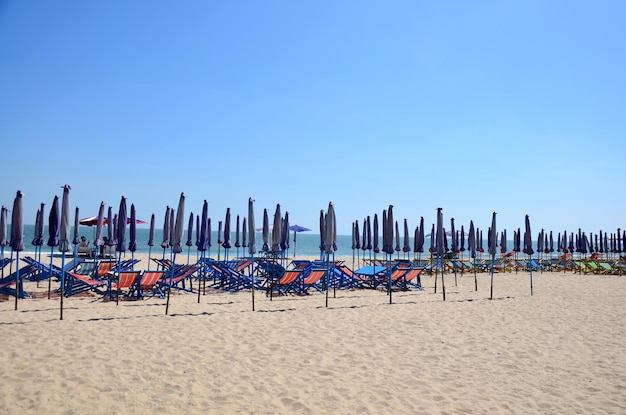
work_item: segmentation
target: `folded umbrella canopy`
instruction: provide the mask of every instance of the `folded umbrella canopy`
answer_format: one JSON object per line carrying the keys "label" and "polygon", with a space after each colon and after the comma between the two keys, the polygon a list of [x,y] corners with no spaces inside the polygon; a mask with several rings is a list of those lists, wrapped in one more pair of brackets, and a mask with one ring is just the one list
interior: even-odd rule
{"label": "folded umbrella canopy", "polygon": [[10,244],[11,248],[16,254],[16,267],[15,280],[16,284],[15,291],[15,311],[18,307],[19,288],[20,286],[19,279],[19,252],[23,251],[25,247],[23,241],[23,208],[22,193],[18,190],[13,204],[11,228],[11,237]]}
{"label": "folded umbrella canopy", "polygon": [[59,236],[59,250],[62,254],[61,270],[60,313],[60,320],[63,320],[63,303],[65,283],[65,258],[66,254],[70,249],[69,232],[70,234],[70,203],[69,194],[70,186],[66,184],[63,187],[63,193],[61,209],[61,216]]}

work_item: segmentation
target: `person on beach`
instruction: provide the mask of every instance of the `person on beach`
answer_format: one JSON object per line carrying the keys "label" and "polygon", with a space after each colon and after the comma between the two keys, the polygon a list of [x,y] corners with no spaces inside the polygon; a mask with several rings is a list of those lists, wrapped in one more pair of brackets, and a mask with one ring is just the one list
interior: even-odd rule
{"label": "person on beach", "polygon": [[79,242],[78,246],[79,248],[83,247],[88,247],[89,243],[86,239],[85,236],[81,236],[80,242]]}

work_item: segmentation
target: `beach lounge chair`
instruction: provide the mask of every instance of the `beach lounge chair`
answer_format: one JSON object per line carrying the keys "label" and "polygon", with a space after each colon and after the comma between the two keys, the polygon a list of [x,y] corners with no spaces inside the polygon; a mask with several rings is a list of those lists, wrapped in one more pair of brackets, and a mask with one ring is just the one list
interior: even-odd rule
{"label": "beach lounge chair", "polygon": [[95,279],[88,275],[72,271],[65,271],[65,280],[64,295],[67,297],[91,291],[101,295],[106,295],[109,290],[107,289],[108,281],[100,279]]}
{"label": "beach lounge chair", "polygon": [[149,271],[144,271],[141,275],[140,281],[138,285],[138,290],[136,294],[137,298],[143,298],[145,293],[150,293],[164,297],[165,295],[163,291],[159,289],[159,284],[169,275],[168,271],[162,270],[151,270]]}
{"label": "beach lounge chair", "polygon": [[[163,279],[157,282],[158,289],[165,293],[170,288],[184,291],[193,292],[192,277],[196,271],[198,271],[199,267],[192,265],[174,265],[173,274],[171,269],[167,270]],[[188,283],[189,287],[186,287]]]}
{"label": "beach lounge chair", "polygon": [[[0,294],[12,296],[16,295],[15,294],[15,290],[16,278],[18,278],[17,282],[18,284],[18,294],[19,298],[26,298],[30,297],[30,294],[23,290],[23,280],[33,274],[37,272],[37,269],[33,266],[29,264],[23,267],[18,270],[13,271],[10,275],[6,276],[0,280]],[[17,274],[19,271],[19,277]]]}
{"label": "beach lounge chair", "polygon": [[326,269],[312,269],[309,273],[302,281],[299,288],[299,293],[308,294],[309,289],[313,288],[320,292],[324,292],[324,283],[323,279],[326,275],[327,271]]}
{"label": "beach lounge chair", "polygon": [[110,291],[107,293],[109,298],[113,298],[114,295],[117,301],[119,301],[120,294],[126,297],[131,297],[138,298],[138,291],[137,286],[140,280],[140,271],[123,271],[113,275],[113,277],[116,281],[111,287]]}

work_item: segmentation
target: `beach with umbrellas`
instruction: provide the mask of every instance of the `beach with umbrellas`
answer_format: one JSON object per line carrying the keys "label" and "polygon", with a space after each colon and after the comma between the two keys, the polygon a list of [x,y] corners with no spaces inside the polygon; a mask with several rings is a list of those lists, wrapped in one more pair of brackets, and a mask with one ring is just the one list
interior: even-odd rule
{"label": "beach with umbrellas", "polygon": [[[574,413],[583,412],[620,413],[625,410],[626,360],[623,356],[626,287],[625,268],[626,232],[622,228],[594,230],[550,230],[543,224],[534,227],[528,214],[520,218],[519,228],[500,229],[496,212],[487,212],[488,222],[457,223],[442,207],[417,218],[397,218],[392,205],[357,219],[343,218],[340,205],[320,203],[319,218],[304,218],[308,224],[319,221],[319,227],[290,224],[289,206],[256,206],[252,197],[221,212],[210,212],[206,199],[201,206],[188,206],[184,191],[168,206],[156,207],[164,216],[151,214],[146,222],[137,213],[147,211],[123,195],[116,205],[72,206],[70,185],[64,185],[48,207],[42,202],[34,219],[33,249],[25,250],[23,196],[19,190],[0,212],[0,240],[2,267],[0,314],[6,380],[0,388],[0,413],[79,413],[90,407],[90,413],[156,412],[173,413],[454,413],[489,412]],[[320,234],[317,254],[296,254],[297,233]],[[352,221],[351,246],[338,244],[337,222]],[[138,247],[136,226],[149,226],[147,246]],[[94,235],[90,248],[79,250],[85,230]],[[96,216],[81,217],[81,212],[97,212]],[[91,406],[95,395],[101,406]]]}

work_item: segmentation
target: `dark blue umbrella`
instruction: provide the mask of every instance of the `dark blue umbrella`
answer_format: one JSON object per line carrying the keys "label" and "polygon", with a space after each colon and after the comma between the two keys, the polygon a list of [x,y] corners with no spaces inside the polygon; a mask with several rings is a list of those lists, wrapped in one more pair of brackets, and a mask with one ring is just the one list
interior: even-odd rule
{"label": "dark blue umbrella", "polygon": [[[371,224],[371,220],[370,216],[367,216],[367,245],[366,249],[369,251],[373,250],[372,249],[372,235]],[[371,251],[370,254],[371,256]]]}
{"label": "dark blue umbrella", "polygon": [[251,196],[248,201],[248,239],[248,252],[251,258],[252,264],[251,276],[252,280],[251,286],[252,300],[252,311],[255,311],[254,290],[254,255],[257,251],[256,246],[256,235],[254,209],[254,200]]}
{"label": "dark blue umbrella", "polygon": [[529,261],[530,283],[530,287],[531,297],[533,294],[532,271],[532,266],[530,262],[532,258],[532,254],[534,253],[532,246],[532,236],[529,217],[527,214],[525,217],[525,223],[524,246],[524,251],[529,257]]}
{"label": "dark blue umbrella", "polygon": [[[38,208],[35,225],[34,236],[32,241],[32,245],[35,246],[35,254],[38,261],[41,262],[41,248],[44,243],[43,237],[44,229],[44,208],[45,204],[42,202],[39,210]],[[39,272],[37,275],[37,288],[39,285]]]}
{"label": "dark blue umbrella", "polygon": [[432,254],[436,253],[436,236],[435,225],[433,222],[431,232],[429,235],[430,237],[430,241],[429,252]]}
{"label": "dark blue umbrella", "polygon": [[232,246],[231,239],[231,215],[230,208],[227,208],[224,224],[224,237],[222,245],[225,250],[225,260],[228,260],[229,250]]}
{"label": "dark blue umbrella", "polygon": [[319,247],[320,251],[320,260],[323,260],[324,256],[325,248],[325,213],[323,209],[321,209],[320,212],[319,222],[320,234],[320,243]]}
{"label": "dark blue umbrella", "polygon": [[131,220],[129,226],[129,242],[128,249],[131,253],[131,261],[132,263],[131,268],[134,272],[134,254],[137,249],[136,232],[136,212],[134,204],[131,204],[130,212],[130,216]]}
{"label": "dark blue umbrella", "polygon": [[494,272],[495,258],[497,242],[496,217],[496,212],[493,212],[492,217],[492,222],[489,234],[489,252],[492,258],[491,265],[491,290],[490,299],[493,299],[493,286]]}
{"label": "dark blue umbrella", "polygon": [[420,254],[424,252],[425,233],[424,232],[424,220],[423,215],[420,219],[419,232],[419,237],[418,244],[416,250]]}
{"label": "dark blue umbrella", "polygon": [[404,241],[402,250],[405,254],[411,252],[410,240],[408,223],[406,218],[405,218],[403,223],[404,231],[403,230]]}
{"label": "dark blue umbrella", "polygon": [[194,220],[194,216],[193,212],[190,212],[188,222],[187,235],[187,239],[185,243],[188,249],[187,258],[187,264],[189,264],[190,260],[190,249],[192,245],[193,247],[193,232]]}
{"label": "dark blue umbrella", "polygon": [[379,229],[378,218],[377,214],[374,214],[373,233],[373,244],[374,258],[375,260],[375,255],[380,252],[379,243]]}
{"label": "dark blue umbrella", "polygon": [[[435,248],[436,253],[439,260],[442,279],[442,283],[443,301],[445,301],[445,291],[444,268],[444,260],[443,256],[444,252],[444,243],[445,235],[443,227],[443,217],[442,208],[437,208],[437,217]],[[435,285],[435,293],[436,291],[437,272],[436,274]]]}
{"label": "dark blue umbrella", "polygon": [[[365,257],[365,252],[367,249],[367,218],[363,218],[363,222],[361,238],[362,239],[361,248],[363,252],[363,260]],[[358,228],[357,231],[358,233]]]}
{"label": "dark blue umbrella", "polygon": [[79,207],[75,207],[75,212],[72,243],[74,246],[74,256],[76,259],[77,246],[80,242],[79,229]]}
{"label": "dark blue umbrella", "polygon": [[203,253],[208,249],[207,229],[208,215],[208,202],[204,199],[202,210],[200,222],[200,229],[199,227],[200,235],[198,241],[198,250]]}
{"label": "dark blue umbrella", "polygon": [[118,255],[118,266],[121,261],[121,254],[126,251],[126,221],[122,218],[126,218],[127,212],[127,208],[126,199],[123,195],[121,198],[117,219],[115,225],[116,244],[116,248]]}
{"label": "dark blue umbrella", "polygon": [[151,251],[154,244],[155,222],[155,215],[153,212],[151,215],[149,231],[149,236],[148,241],[147,243],[149,247],[148,264],[148,270],[150,269],[151,257]]}
{"label": "dark blue umbrella", "polygon": [[507,234],[506,229],[502,231],[501,238],[500,249],[501,255],[505,255],[507,252]]}
{"label": "dark blue umbrella", "polygon": [[23,208],[22,193],[18,190],[13,204],[11,228],[11,237],[10,244],[12,251],[16,253],[16,269],[15,276],[16,280],[15,297],[15,311],[18,307],[19,288],[20,286],[19,275],[19,252],[23,251],[25,247],[23,241]]}
{"label": "dark blue umbrella", "polygon": [[336,220],[335,216],[334,205],[330,201],[325,217],[325,241],[326,262],[328,265],[328,271],[326,274],[326,307],[328,307],[329,278],[331,270],[329,254],[333,254],[333,264],[334,262],[334,253],[336,249]]}
{"label": "dark blue umbrella", "polygon": [[262,233],[262,241],[263,239],[262,251],[268,253],[270,249],[269,244],[269,220],[267,210],[268,209],[264,208],[263,216]]}
{"label": "dark blue umbrella", "polygon": [[236,217],[236,224],[235,237],[235,241],[234,245],[237,249],[237,256],[239,256],[239,248],[241,247],[240,234],[240,218],[239,213]]}
{"label": "dark blue umbrella", "polygon": [[289,248],[289,213],[285,211],[284,219],[283,217],[282,223],[281,238],[280,247],[283,252],[288,250]]}
{"label": "dark blue umbrella", "polygon": [[[3,205],[0,211],[0,244],[1,260],[4,260],[4,249],[9,243],[7,239],[7,215],[8,209]],[[4,267],[2,267],[2,278],[4,278]],[[52,262],[52,254],[51,256],[51,264]]]}
{"label": "dark blue umbrella", "polygon": [[399,225],[397,221],[394,222],[395,226],[395,236],[394,234],[395,240],[395,245],[394,249],[399,255],[399,253],[401,250],[402,249],[400,245],[400,238]]}
{"label": "dark blue umbrella", "polygon": [[471,219],[469,228],[468,239],[468,248],[470,252],[470,256],[472,259],[474,273],[475,287],[475,291],[477,291],[477,287],[476,264],[476,252],[477,248],[476,243],[476,233],[473,222]]}
{"label": "dark blue umbrella", "polygon": [[248,247],[247,230],[247,221],[246,217],[244,217],[242,223],[242,246],[243,248],[247,248]]}
{"label": "dark blue umbrella", "polygon": [[66,184],[63,187],[63,195],[62,199],[59,238],[59,250],[62,254],[61,277],[60,313],[60,320],[63,320],[63,303],[65,283],[65,258],[66,254],[70,249],[70,242],[69,238],[71,217],[70,216],[70,203],[69,194],[70,186]]}
{"label": "dark blue umbrella", "polygon": [[[49,237],[47,243],[47,245],[51,247],[50,258],[50,269],[52,269],[54,247],[58,246],[59,242],[60,214],[58,202],[58,196],[55,196],[49,213],[49,220],[48,229]],[[48,299],[50,299],[51,287],[51,282],[52,278],[48,278]]]}

